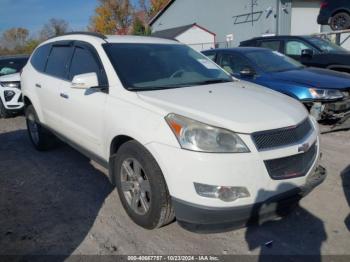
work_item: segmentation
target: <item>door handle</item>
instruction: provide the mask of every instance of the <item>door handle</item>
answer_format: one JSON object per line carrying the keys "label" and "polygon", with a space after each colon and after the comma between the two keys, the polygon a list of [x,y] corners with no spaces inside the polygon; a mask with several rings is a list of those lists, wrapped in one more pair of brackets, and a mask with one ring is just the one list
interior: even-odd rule
{"label": "door handle", "polygon": [[62,98],[69,99],[69,96],[67,94],[61,93],[60,95]]}
{"label": "door handle", "polygon": [[35,85],[37,88],[41,88],[43,87],[39,84],[35,84]]}

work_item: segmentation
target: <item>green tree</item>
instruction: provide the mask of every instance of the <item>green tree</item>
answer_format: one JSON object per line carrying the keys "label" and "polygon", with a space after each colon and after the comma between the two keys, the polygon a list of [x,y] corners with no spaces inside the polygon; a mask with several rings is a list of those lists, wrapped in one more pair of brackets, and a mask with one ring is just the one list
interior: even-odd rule
{"label": "green tree", "polygon": [[150,35],[151,33],[148,26],[146,26],[142,20],[140,18],[136,17],[135,16],[133,23],[133,28],[132,33],[135,35]]}

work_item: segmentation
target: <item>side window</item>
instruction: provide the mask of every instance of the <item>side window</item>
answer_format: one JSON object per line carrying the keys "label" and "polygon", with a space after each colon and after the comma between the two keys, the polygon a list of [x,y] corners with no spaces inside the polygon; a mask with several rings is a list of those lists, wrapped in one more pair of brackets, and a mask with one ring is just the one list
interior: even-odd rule
{"label": "side window", "polygon": [[53,46],[47,64],[45,72],[50,75],[65,79],[67,78],[68,65],[70,61],[72,53],[73,48],[70,46]]}
{"label": "side window", "polygon": [[38,48],[37,48],[33,55],[31,59],[31,63],[34,68],[40,72],[44,72],[47,60],[48,57],[51,49],[51,45],[44,45]]}
{"label": "side window", "polygon": [[302,54],[302,50],[309,49],[313,50],[314,49],[310,46],[309,46],[302,42],[298,41],[287,41],[286,44],[285,49],[285,53],[286,55],[297,56],[301,56]]}
{"label": "side window", "polygon": [[100,67],[93,55],[92,56],[91,52],[85,49],[78,47],[76,47],[74,53],[70,69],[69,78],[71,80],[72,80],[74,76],[81,74],[90,73],[95,72],[99,77],[100,73]]}
{"label": "side window", "polygon": [[203,53],[203,54],[213,61],[215,62],[216,54],[217,53],[213,52],[210,51],[208,52]]}
{"label": "side window", "polygon": [[278,51],[280,50],[281,42],[279,41],[275,41],[276,40],[272,41],[263,41],[258,44],[258,46],[263,47],[261,48],[266,48],[270,49],[274,51]]}
{"label": "side window", "polygon": [[241,70],[245,67],[251,67],[251,65],[248,60],[243,57],[239,56],[241,55],[231,54],[222,54],[220,63],[221,67],[225,69],[228,73],[233,74],[239,74]]}

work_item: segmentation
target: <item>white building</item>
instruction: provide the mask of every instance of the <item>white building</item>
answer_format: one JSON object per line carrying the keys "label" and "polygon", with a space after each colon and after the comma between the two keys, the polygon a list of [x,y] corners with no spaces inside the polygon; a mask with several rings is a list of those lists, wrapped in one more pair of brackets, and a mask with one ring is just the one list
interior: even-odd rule
{"label": "white building", "polygon": [[184,33],[173,38],[185,43],[191,45],[198,50],[207,49],[215,44],[220,47],[231,46],[238,46],[240,42],[255,37],[265,35],[300,35],[320,33],[320,32],[330,30],[328,27],[323,27],[317,24],[317,18],[319,11],[321,0],[171,0],[150,22],[153,34],[160,36],[170,31],[175,31],[179,28],[184,28],[193,25],[193,27],[189,27]]}

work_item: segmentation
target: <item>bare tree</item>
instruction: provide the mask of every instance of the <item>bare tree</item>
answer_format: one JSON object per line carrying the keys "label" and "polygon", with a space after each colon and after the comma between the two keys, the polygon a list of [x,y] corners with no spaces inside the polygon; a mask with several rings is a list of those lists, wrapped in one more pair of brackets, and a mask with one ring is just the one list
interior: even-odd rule
{"label": "bare tree", "polygon": [[44,25],[43,28],[40,33],[40,37],[44,40],[49,38],[58,36],[62,35],[68,31],[69,29],[69,23],[62,19],[60,19],[53,18],[49,20],[49,22]]}
{"label": "bare tree", "polygon": [[9,49],[13,49],[20,46],[23,46],[27,40],[29,35],[29,31],[27,29],[23,28],[11,28],[4,32],[1,38],[2,46]]}

